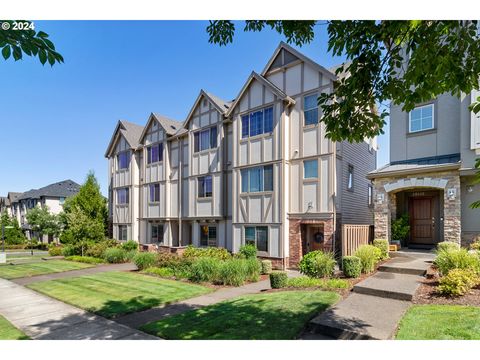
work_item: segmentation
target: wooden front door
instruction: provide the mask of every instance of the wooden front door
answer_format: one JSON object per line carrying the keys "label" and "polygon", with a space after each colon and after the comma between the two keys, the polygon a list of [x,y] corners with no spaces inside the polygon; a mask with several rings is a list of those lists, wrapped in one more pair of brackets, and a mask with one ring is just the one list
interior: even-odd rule
{"label": "wooden front door", "polygon": [[324,240],[323,227],[317,226],[308,226],[307,236],[308,238],[308,245],[309,251],[323,250]]}
{"label": "wooden front door", "polygon": [[419,198],[410,198],[410,244],[423,244],[427,245],[434,244],[434,233],[435,219],[433,213],[433,197],[423,197]]}

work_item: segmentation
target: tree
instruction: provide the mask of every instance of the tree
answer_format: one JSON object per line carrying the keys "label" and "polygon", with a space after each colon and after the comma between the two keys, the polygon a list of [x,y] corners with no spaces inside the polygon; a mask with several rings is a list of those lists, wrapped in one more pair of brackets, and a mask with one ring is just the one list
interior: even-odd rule
{"label": "tree", "polygon": [[69,242],[75,244],[80,244],[82,248],[82,256],[83,254],[83,249],[86,244],[91,241],[98,242],[104,240],[105,236],[105,232],[103,224],[96,219],[89,217],[86,212],[82,210],[77,206],[73,206],[68,213],[65,213],[65,217],[67,225],[67,229],[64,234],[63,238]]}
{"label": "tree", "polygon": [[[328,38],[328,50],[335,56],[344,56],[347,62],[336,70],[336,75],[349,74],[339,78],[334,85],[333,93],[321,93],[318,102],[323,112],[322,121],[326,127],[326,136],[335,141],[345,140],[359,142],[382,133],[388,111],[376,109],[387,100],[396,105],[402,105],[404,111],[410,111],[419,103],[432,99],[443,93],[458,95],[462,92],[469,93],[479,86],[478,81],[480,74],[480,45],[476,21],[363,21],[330,21],[322,23],[327,26]],[[261,31],[268,27],[286,36],[288,42],[300,46],[314,40],[314,27],[323,24],[315,21],[246,21],[244,31]],[[230,21],[211,21],[207,28],[210,43],[225,45],[233,41],[236,25]]]}
{"label": "tree", "polygon": [[0,33],[0,47],[2,55],[6,61],[12,55],[15,61],[21,60],[24,54],[29,56],[38,57],[40,62],[44,65],[47,61],[52,66],[56,63],[63,63],[64,60],[61,54],[56,51],[55,46],[49,38],[48,34],[42,31],[35,32],[33,22],[22,20],[2,20],[0,23],[1,28]]}
{"label": "tree", "polygon": [[13,226],[13,228],[4,229],[5,233],[5,241],[7,245],[12,245],[23,244],[26,240],[25,236],[20,228],[20,227],[16,218],[10,218],[7,212],[5,210],[0,217],[0,228],[2,227]]}
{"label": "tree", "polygon": [[50,213],[48,206],[36,207],[28,211],[26,215],[27,221],[30,226],[31,226],[32,230],[39,233],[41,239],[43,239],[43,235],[46,235],[56,237],[60,235],[62,229],[61,224],[57,215]]}

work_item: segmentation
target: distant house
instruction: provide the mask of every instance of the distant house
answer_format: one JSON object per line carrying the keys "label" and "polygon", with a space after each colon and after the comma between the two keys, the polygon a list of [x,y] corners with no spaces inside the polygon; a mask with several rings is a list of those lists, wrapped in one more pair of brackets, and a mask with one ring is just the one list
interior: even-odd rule
{"label": "distant house", "polygon": [[51,213],[56,214],[60,213],[63,209],[63,204],[67,198],[78,193],[80,185],[71,180],[64,180],[38,189],[34,189],[21,193],[9,193],[7,198],[9,199],[10,205],[10,214],[17,219],[27,238],[36,237],[39,241],[51,243],[54,239],[45,235],[44,234],[43,239],[39,239],[39,234],[37,234],[32,230],[27,221],[26,216],[27,212],[37,206],[48,206]]}
{"label": "distant house", "polygon": [[9,192],[7,196],[8,197],[0,197],[0,214],[6,211],[9,216],[13,216],[13,211],[14,205],[11,204],[15,204],[18,197],[23,193],[13,192]]}
{"label": "distant house", "polygon": [[201,89],[184,121],[175,121],[158,114],[151,114],[145,126],[136,125],[122,120],[117,125],[105,154],[109,161],[109,203],[113,225],[113,237],[119,240],[133,239],[143,244],[154,244],[162,248],[174,249],[191,244],[198,247],[217,246],[237,253],[243,244],[255,244],[259,256],[271,259],[277,267],[295,267],[306,252],[319,249],[332,250],[339,245],[341,224],[373,224],[372,188],[365,175],[376,168],[376,139],[366,139],[362,143],[334,142],[327,138],[324,124],[320,122],[322,112],[316,103],[319,93],[332,91],[336,75],[286,44],[281,42],[260,74],[252,71],[235,100],[227,101]]}

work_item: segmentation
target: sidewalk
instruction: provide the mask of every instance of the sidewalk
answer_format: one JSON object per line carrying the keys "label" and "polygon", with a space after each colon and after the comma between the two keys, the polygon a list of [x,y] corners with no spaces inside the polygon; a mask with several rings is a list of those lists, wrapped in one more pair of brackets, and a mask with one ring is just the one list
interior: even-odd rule
{"label": "sidewalk", "polygon": [[59,340],[135,340],[158,340],[158,338],[87,312],[59,301],[40,294],[8,280],[0,279],[0,314],[32,339]]}

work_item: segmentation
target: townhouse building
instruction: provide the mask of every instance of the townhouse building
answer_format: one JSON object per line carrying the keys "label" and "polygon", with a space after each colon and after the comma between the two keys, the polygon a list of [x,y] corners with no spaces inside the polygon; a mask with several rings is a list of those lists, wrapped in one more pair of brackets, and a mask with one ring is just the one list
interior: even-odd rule
{"label": "townhouse building", "polygon": [[283,42],[277,48],[261,73],[252,72],[234,100],[226,101],[204,90],[200,91],[185,121],[176,121],[152,113],[144,127],[123,121],[118,123],[105,155],[109,159],[110,203],[114,237],[120,240],[132,239],[144,244],[153,244],[172,249],[191,244],[195,246],[220,246],[236,253],[242,244],[256,244],[259,256],[272,259],[277,267],[295,267],[306,252],[319,249],[339,250],[339,231],[341,224],[373,224],[373,187],[365,176],[376,168],[376,139],[366,139],[362,143],[333,142],[326,137],[324,125],[319,121],[322,115],[316,101],[320,93],[332,91],[336,75]]}

